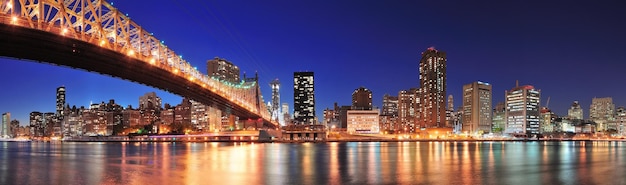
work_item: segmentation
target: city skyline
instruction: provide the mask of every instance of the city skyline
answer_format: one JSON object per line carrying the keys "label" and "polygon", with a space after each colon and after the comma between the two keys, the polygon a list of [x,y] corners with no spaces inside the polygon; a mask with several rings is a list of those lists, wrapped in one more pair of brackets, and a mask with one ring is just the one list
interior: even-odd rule
{"label": "city skyline", "polygon": [[[516,80],[520,80],[520,85],[532,85],[542,90],[542,106],[546,104],[544,98],[551,97],[550,108],[559,115],[565,115],[572,101],[578,100],[587,114],[592,97],[613,97],[616,107],[626,105],[619,82],[613,85],[604,85],[619,73],[625,59],[624,48],[626,27],[619,21],[625,19],[618,6],[609,3],[583,4],[562,7],[558,4],[542,3],[543,7],[534,7],[531,3],[497,2],[482,8],[480,3],[467,2],[430,4],[413,2],[393,3],[374,2],[321,2],[282,2],[277,4],[225,2],[206,2],[194,8],[180,3],[168,1],[149,4],[138,2],[115,2],[115,6],[161,39],[199,69],[205,69],[206,61],[217,56],[226,58],[249,75],[259,71],[262,93],[266,102],[271,100],[271,89],[267,84],[274,78],[288,82],[293,72],[316,72],[316,115],[320,119],[322,110],[337,102],[341,105],[350,105],[350,93],[356,88],[363,86],[372,90],[374,107],[382,107],[383,94],[396,94],[401,90],[419,86],[419,53],[429,47],[434,46],[448,54],[448,94],[461,98],[462,85],[480,80],[493,85],[493,105],[504,100],[504,91],[513,87]],[[8,90],[2,91],[0,112],[9,112],[25,126],[29,112],[55,112],[54,88],[66,86],[66,103],[73,105],[85,105],[115,99],[120,105],[136,107],[138,96],[154,91],[168,103],[181,103],[182,97],[139,84],[93,73],[45,64],[2,58],[3,65],[0,74]],[[515,68],[519,65],[535,65],[536,69],[525,71]],[[281,94],[293,94],[289,88],[281,88]],[[292,97],[283,97],[282,101],[293,105]],[[161,13],[166,15],[165,19],[157,20]],[[176,29],[199,25],[192,29]],[[374,75],[355,75],[364,72]],[[423,29],[424,25],[430,25],[430,29]],[[598,68],[587,66],[594,63]],[[327,12],[320,15],[315,12]]]}

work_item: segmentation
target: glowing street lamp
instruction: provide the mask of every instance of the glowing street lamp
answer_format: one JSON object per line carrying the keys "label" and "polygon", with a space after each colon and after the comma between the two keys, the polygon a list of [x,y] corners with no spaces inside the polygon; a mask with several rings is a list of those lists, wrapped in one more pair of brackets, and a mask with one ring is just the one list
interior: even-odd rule
{"label": "glowing street lamp", "polygon": [[18,20],[17,16],[12,16],[11,19],[11,24],[17,24],[17,20]]}

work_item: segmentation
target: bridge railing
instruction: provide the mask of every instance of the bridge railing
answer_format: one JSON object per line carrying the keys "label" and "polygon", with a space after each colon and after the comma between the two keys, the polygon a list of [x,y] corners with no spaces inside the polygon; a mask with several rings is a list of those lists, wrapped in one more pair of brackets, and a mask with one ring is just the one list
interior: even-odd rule
{"label": "bridge railing", "polygon": [[59,34],[66,37],[84,41],[110,50],[118,52],[168,71],[199,85],[257,114],[265,120],[272,120],[261,98],[258,103],[256,97],[258,84],[245,82],[234,84],[209,77],[203,74],[171,49],[162,41],[153,36],[153,34],[144,29],[125,14],[116,9],[112,4],[102,0],[0,0],[0,21],[5,24],[25,27]]}

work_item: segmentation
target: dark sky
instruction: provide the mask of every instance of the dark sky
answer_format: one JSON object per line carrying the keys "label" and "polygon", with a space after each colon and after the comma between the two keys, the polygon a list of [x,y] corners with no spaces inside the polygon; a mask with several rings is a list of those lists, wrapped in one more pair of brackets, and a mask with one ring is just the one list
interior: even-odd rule
{"label": "dark sky", "polygon": [[[540,1],[432,1],[330,0],[208,1],[114,1],[114,5],[145,29],[151,32],[202,72],[206,72],[206,60],[218,56],[230,60],[250,75],[258,71],[265,101],[270,101],[269,82],[276,77],[282,82],[281,101],[288,103],[293,111],[293,71],[315,71],[316,112],[320,117],[324,109],[337,102],[341,105],[350,105],[352,91],[361,86],[372,89],[374,105],[381,106],[384,93],[395,95],[401,90],[419,86],[418,67],[421,52],[431,46],[447,53],[447,92],[455,97],[455,106],[461,106],[461,86],[479,80],[493,84],[493,103],[504,101],[505,90],[513,88],[517,79],[521,85],[530,84],[541,90],[542,106],[550,96],[550,108],[560,115],[565,115],[572,101],[577,100],[581,102],[587,116],[592,97],[612,97],[617,106],[626,106],[626,82],[624,76],[626,65],[626,5],[619,1],[548,2]],[[120,104],[137,106],[139,96],[154,90],[166,102],[174,105],[180,103],[181,97],[149,87],[110,77],[62,67],[3,58],[0,76],[3,85],[0,91],[0,112],[9,112],[24,125],[28,122],[28,113],[32,111],[53,112],[55,107],[55,88],[62,85],[67,87],[67,103],[79,106],[114,99]]]}

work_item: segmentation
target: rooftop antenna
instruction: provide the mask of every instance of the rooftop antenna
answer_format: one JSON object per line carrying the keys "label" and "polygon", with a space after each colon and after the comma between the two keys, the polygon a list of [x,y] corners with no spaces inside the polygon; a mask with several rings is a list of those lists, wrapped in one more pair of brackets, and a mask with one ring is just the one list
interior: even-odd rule
{"label": "rooftop antenna", "polygon": [[520,81],[516,80],[516,87],[519,87],[519,82]]}

